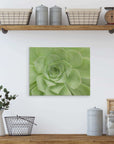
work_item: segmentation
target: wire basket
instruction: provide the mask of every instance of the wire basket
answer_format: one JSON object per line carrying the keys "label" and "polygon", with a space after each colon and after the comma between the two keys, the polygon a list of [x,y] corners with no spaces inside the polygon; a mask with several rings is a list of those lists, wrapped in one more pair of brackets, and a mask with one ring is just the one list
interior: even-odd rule
{"label": "wire basket", "polygon": [[34,123],[35,117],[25,116],[8,116],[10,117],[5,117],[6,126],[8,131],[8,133],[10,136],[14,136],[18,135],[19,136],[27,135],[31,135],[32,127],[33,129],[33,124],[37,125]]}
{"label": "wire basket", "polygon": [[0,9],[0,25],[28,25],[29,23],[32,12],[33,7],[32,9]]}
{"label": "wire basket", "polygon": [[66,7],[66,12],[69,24],[72,25],[97,25],[98,23],[99,15],[100,17],[101,8],[97,9],[67,9]]}

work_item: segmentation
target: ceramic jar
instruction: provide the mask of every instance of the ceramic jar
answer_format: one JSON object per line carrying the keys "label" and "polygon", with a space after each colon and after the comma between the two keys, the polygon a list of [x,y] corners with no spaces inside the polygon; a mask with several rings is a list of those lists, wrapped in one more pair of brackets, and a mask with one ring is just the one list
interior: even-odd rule
{"label": "ceramic jar", "polygon": [[103,132],[103,111],[100,109],[95,107],[93,108],[88,110],[87,115],[87,135],[92,136],[101,136]]}
{"label": "ceramic jar", "polygon": [[0,136],[4,136],[5,135],[5,131],[4,126],[2,115],[4,111],[5,110],[0,110]]}
{"label": "ceramic jar", "polygon": [[62,25],[62,8],[58,7],[59,6],[55,6],[51,8],[50,9],[50,25]]}
{"label": "ceramic jar", "polygon": [[48,7],[47,7],[43,5],[36,7],[36,25],[48,25]]}

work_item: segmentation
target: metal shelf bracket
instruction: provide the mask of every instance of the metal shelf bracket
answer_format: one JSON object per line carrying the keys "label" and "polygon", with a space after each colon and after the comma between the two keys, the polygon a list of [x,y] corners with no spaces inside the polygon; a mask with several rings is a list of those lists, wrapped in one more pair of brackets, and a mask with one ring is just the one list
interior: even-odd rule
{"label": "metal shelf bracket", "polygon": [[8,32],[9,31],[3,28],[1,28],[3,34],[7,34]]}
{"label": "metal shelf bracket", "polygon": [[114,33],[114,29],[108,31],[110,32],[108,33],[113,34]]}

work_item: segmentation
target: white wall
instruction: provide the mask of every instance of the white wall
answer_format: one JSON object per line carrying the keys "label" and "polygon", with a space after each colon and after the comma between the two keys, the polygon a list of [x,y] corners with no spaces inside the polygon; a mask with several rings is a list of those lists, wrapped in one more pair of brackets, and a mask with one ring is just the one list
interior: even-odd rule
{"label": "white wall", "polygon": [[[36,123],[38,123],[37,127],[34,126],[33,133],[39,133],[41,134],[46,133],[50,134],[81,133],[86,133],[86,113],[89,108],[96,106],[102,108],[104,111],[104,116],[106,113],[106,98],[114,98],[114,34],[109,34],[108,31],[10,31],[6,36],[0,32],[0,83],[7,87],[11,92],[20,95],[15,102],[12,102],[9,110],[4,112],[4,116],[9,115],[30,115],[36,116]],[[28,94],[28,75],[29,57],[28,53],[31,46],[42,47],[91,47],[91,96],[89,97],[85,96],[81,97],[77,96],[64,97],[51,96],[37,97],[30,97]],[[38,5],[42,4],[46,5],[50,7],[55,5],[55,4],[64,8],[65,6],[70,7],[84,7],[93,8],[108,6],[114,6],[114,0],[106,1],[108,0],[93,0],[95,1],[87,0],[63,0],[65,1],[57,0],[38,0],[40,1],[32,0],[18,0],[20,1],[12,0],[1,0],[0,8],[27,8],[32,6],[34,7]],[[101,15],[100,23],[104,23],[103,15],[104,9]],[[67,24],[66,14],[63,14],[64,19],[63,24]],[[32,25],[34,22],[34,15],[32,15]]]}

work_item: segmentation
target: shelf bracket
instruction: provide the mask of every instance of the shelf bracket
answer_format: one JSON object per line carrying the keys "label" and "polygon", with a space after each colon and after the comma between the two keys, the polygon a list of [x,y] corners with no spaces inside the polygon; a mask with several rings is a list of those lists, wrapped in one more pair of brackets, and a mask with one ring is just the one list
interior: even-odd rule
{"label": "shelf bracket", "polygon": [[1,28],[3,34],[7,34],[8,32],[9,31],[3,28]]}
{"label": "shelf bracket", "polygon": [[114,29],[108,31],[110,32],[108,33],[113,34],[114,33]]}

